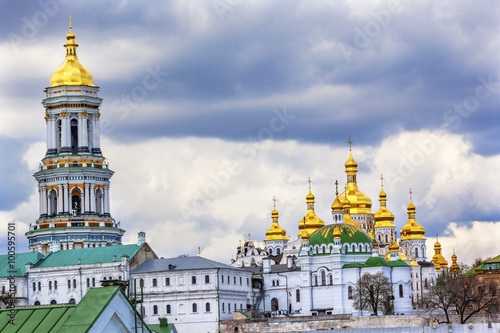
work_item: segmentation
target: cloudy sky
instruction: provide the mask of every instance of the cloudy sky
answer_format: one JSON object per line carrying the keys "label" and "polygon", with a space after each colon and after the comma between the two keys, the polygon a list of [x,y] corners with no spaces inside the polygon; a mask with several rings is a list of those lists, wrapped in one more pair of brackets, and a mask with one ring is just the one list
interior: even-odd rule
{"label": "cloudy sky", "polygon": [[[90,70],[104,100],[101,110],[102,148],[114,172],[111,193],[112,216],[126,228],[125,243],[135,242],[138,230],[146,231],[148,241],[159,256],[195,255],[199,245],[204,256],[228,263],[240,239],[248,236],[261,242],[271,222],[272,199],[275,194],[281,224],[292,238],[306,210],[307,178],[311,176],[317,214],[330,224],[335,179],[345,184],[344,164],[349,155],[348,137],[353,139],[352,153],[359,165],[358,185],[373,201],[373,213],[379,209],[380,174],[384,174],[389,209],[395,214],[398,230],[406,223],[410,187],[417,210],[417,221],[425,227],[430,249],[438,232],[448,259],[454,246],[460,262],[500,254],[497,236],[500,232],[500,69],[500,3],[494,1],[474,2],[438,1],[388,1],[192,0],[133,2],[47,0],[2,3],[0,26],[0,153],[0,220],[3,232],[8,221],[18,221],[18,251],[28,250],[23,234],[38,216],[37,186],[32,174],[46,150],[44,112],[40,103],[53,71],[62,62],[69,17],[71,13],[80,61]],[[6,253],[5,236],[0,241],[0,253]]]}

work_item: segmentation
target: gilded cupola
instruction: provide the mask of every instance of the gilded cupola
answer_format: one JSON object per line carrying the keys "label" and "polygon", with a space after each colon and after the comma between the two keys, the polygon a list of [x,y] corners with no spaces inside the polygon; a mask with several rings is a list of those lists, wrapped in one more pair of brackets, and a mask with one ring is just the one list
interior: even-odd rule
{"label": "gilded cupola", "polygon": [[448,263],[441,253],[441,245],[438,240],[438,236],[436,233],[436,242],[434,245],[434,249],[435,253],[432,259],[432,263],[437,267],[442,268],[447,268],[448,264]]}
{"label": "gilded cupola", "polygon": [[266,236],[265,241],[278,240],[289,240],[286,236],[286,230],[280,226],[278,222],[279,214],[277,210],[276,209],[276,203],[275,205],[276,200],[277,199],[273,198],[274,204],[274,208],[271,214],[272,220],[272,224],[270,228],[266,231]]}
{"label": "gilded cupola", "polygon": [[404,227],[400,229],[401,238],[402,240],[419,239],[426,240],[425,233],[425,228],[420,225],[415,219],[416,208],[412,202],[412,192],[410,188],[410,203],[408,206],[407,211],[408,217],[408,221]]}
{"label": "gilded cupola", "polygon": [[450,267],[450,271],[453,272],[459,272],[460,270],[460,268],[458,264],[457,263],[457,257],[455,253],[455,250],[453,249],[452,261],[452,265]]}
{"label": "gilded cupola", "polygon": [[50,82],[50,87],[53,87],[66,85],[75,86],[75,85],[94,86],[92,74],[82,65],[78,59],[76,50],[78,46],[75,41],[75,36],[72,31],[71,18],[70,16],[70,21],[69,32],[66,37],[68,42],[64,46],[66,50],[65,59],[52,74]]}
{"label": "gilded cupola", "polygon": [[347,176],[347,186],[345,191],[340,195],[340,199],[344,204],[345,198],[349,200],[351,207],[350,214],[372,214],[371,209],[372,204],[371,200],[367,195],[360,191],[357,185],[357,162],[353,159],[352,155],[351,146],[352,142],[349,137],[350,152],[350,156],[345,164],[345,168]]}
{"label": "gilded cupola", "polygon": [[303,230],[307,232],[310,235],[316,230],[324,226],[325,225],[324,221],[315,214],[314,208],[315,198],[311,191],[311,181],[309,178],[309,192],[306,197],[307,208],[307,212],[305,217],[299,222],[299,229],[302,235]]}
{"label": "gilded cupola", "polygon": [[381,177],[382,182],[381,189],[379,196],[380,207],[378,211],[374,215],[374,222],[375,220],[374,228],[380,228],[384,227],[389,228],[395,228],[394,219],[394,214],[387,209],[386,204],[387,200],[387,196],[383,188],[383,177]]}

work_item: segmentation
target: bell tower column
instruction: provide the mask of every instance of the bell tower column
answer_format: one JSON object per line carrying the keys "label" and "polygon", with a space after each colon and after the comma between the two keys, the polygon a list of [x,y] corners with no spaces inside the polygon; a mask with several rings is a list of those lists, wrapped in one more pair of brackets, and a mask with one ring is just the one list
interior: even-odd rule
{"label": "bell tower column", "polygon": [[87,115],[88,114],[84,113],[83,114],[79,114],[78,121],[78,153],[88,153],[89,151],[88,145],[87,124]]}
{"label": "bell tower column", "polygon": [[100,142],[100,136],[99,123],[98,119],[100,115],[99,113],[98,115],[93,117],[93,135],[92,154],[96,154],[101,155]]}

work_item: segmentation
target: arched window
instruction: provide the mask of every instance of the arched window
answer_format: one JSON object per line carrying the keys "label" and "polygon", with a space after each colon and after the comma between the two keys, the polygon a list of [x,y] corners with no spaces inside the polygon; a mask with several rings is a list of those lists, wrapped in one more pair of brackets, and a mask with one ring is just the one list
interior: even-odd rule
{"label": "arched window", "polygon": [[382,241],[382,238],[380,234],[379,233],[378,238],[379,243],[383,242]]}
{"label": "arched window", "polygon": [[415,258],[418,258],[419,257],[418,253],[419,254],[418,248],[415,248]]}
{"label": "arched window", "polygon": [[355,244],[353,244],[352,248],[353,252],[356,252],[357,250],[357,248]]}
{"label": "arched window", "polygon": [[325,286],[326,284],[326,275],[325,271],[321,271],[321,282],[322,286]]}
{"label": "arched window", "polygon": [[55,300],[51,300],[50,303],[50,305],[56,305],[57,303],[57,301]]}
{"label": "arched window", "polygon": [[95,279],[93,276],[92,281],[92,287],[95,287]]}
{"label": "arched window", "polygon": [[36,284],[34,281],[32,285],[33,289],[33,292],[36,292]]}
{"label": "arched window", "polygon": [[279,255],[280,255],[281,251],[280,252],[280,248],[277,248],[276,250],[276,254]]}
{"label": "arched window", "polygon": [[279,286],[279,280],[276,280],[276,286]]}
{"label": "arched window", "polygon": [[345,247],[345,251],[343,252],[348,253],[348,246],[346,243]]}
{"label": "arched window", "polygon": [[76,304],[76,302],[74,298],[72,298],[69,300],[69,304]]}
{"label": "arched window", "polygon": [[272,255],[273,253],[272,248],[271,247],[268,251],[269,255]]}
{"label": "arched window", "polygon": [[403,288],[402,284],[400,284],[399,287],[399,297],[402,298],[404,297]]}
{"label": "arched window", "polygon": [[78,191],[73,191],[72,196],[71,207],[71,211],[73,211],[78,215],[82,214],[81,213],[81,203],[80,196]]}
{"label": "arched window", "polygon": [[228,312],[231,312],[231,305],[232,304],[228,303]]}
{"label": "arched window", "polygon": [[322,247],[322,252],[323,254],[326,253],[326,248],[324,244]]}
{"label": "arched window", "polygon": [[225,303],[222,303],[222,311],[225,312]]}
{"label": "arched window", "polygon": [[197,305],[198,304],[194,303],[192,305],[192,312],[195,313],[197,312]]}
{"label": "arched window", "polygon": [[184,313],[185,311],[184,310],[184,306],[181,302],[181,304],[179,304],[179,313]]}
{"label": "arched window", "polygon": [[333,277],[331,273],[329,276],[329,284],[332,285],[333,285]]}
{"label": "arched window", "polygon": [[55,280],[54,283],[54,289],[57,290],[57,280]]}
{"label": "arched window", "polygon": [[61,137],[62,139],[62,125],[61,120],[58,120],[57,123],[57,135],[56,133],[57,139],[57,147],[58,153],[60,153],[62,146]]}
{"label": "arched window", "polygon": [[76,279],[73,279],[73,288],[76,289]]}
{"label": "arched window", "polygon": [[52,281],[49,281],[48,285],[49,287],[49,291],[53,290],[52,289]]}
{"label": "arched window", "polygon": [[158,306],[157,305],[153,305],[153,313],[154,315],[158,314]]}
{"label": "arched window", "polygon": [[98,187],[95,191],[95,210],[97,215],[102,215],[103,213],[103,208],[102,210],[103,204],[103,195],[102,191],[100,187]]}
{"label": "arched window", "polygon": [[208,301],[206,304],[206,309],[205,310],[206,312],[210,312],[210,304]]}
{"label": "arched window", "polygon": [[35,300],[34,305],[37,306],[41,305],[40,301],[36,301]]}
{"label": "arched window", "polygon": [[278,311],[279,307],[279,303],[277,298],[273,298],[271,301],[271,311]]}
{"label": "arched window", "polygon": [[318,286],[318,277],[316,274],[315,279],[315,286]]}
{"label": "arched window", "polygon": [[275,285],[275,281],[273,279],[272,284],[273,288]]}
{"label": "arched window", "polygon": [[296,291],[296,302],[300,302],[300,291],[298,288]]}
{"label": "arched window", "polygon": [[329,248],[329,252],[332,253],[333,252],[333,248],[332,244]]}
{"label": "arched window", "polygon": [[171,314],[171,306],[172,305],[168,304],[166,306],[166,312],[167,314]]}
{"label": "arched window", "polygon": [[386,233],[385,238],[385,243],[388,243],[388,236]]}
{"label": "arched window", "polygon": [[68,289],[71,289],[71,280],[67,280],[67,285]]}
{"label": "arched window", "polygon": [[38,291],[41,291],[41,282],[38,282]]}
{"label": "arched window", "polygon": [[353,289],[350,285],[348,288],[348,299],[353,299]]}
{"label": "arched window", "polygon": [[87,278],[86,280],[86,284],[87,288],[90,288],[90,278]]}
{"label": "arched window", "polygon": [[76,154],[78,151],[78,122],[76,119],[72,119],[71,122],[71,147],[72,153]]}
{"label": "arched window", "polygon": [[57,194],[56,190],[52,189],[49,196],[50,197],[49,204],[49,215],[53,216],[57,215]]}

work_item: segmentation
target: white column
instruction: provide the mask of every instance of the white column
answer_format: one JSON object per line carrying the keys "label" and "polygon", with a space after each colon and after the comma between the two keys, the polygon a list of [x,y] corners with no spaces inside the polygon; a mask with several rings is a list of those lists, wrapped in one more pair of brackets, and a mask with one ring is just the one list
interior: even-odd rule
{"label": "white column", "polygon": [[88,184],[84,184],[84,213],[86,213],[90,211],[90,184],[86,183]]}
{"label": "white column", "polygon": [[87,118],[82,116],[81,121],[81,122],[79,125],[80,134],[79,135],[79,140],[81,140],[81,144],[78,145],[80,146],[87,147],[87,149],[89,145],[88,143],[88,139],[87,122]]}
{"label": "white column", "polygon": [[109,191],[109,185],[104,185],[104,212],[105,214],[109,214],[110,212],[110,208]]}
{"label": "white column", "polygon": [[93,118],[93,146],[92,144],[93,149],[99,149],[100,151],[100,137],[99,122],[96,115]]}
{"label": "white column", "polygon": [[68,197],[69,199],[68,188],[68,184],[64,184],[63,187],[64,205],[64,212],[70,212],[70,207]]}
{"label": "white column", "polygon": [[40,208],[41,215],[46,215],[47,213],[48,208],[47,205],[47,188],[46,186],[42,186],[40,187],[41,203],[41,210]]}
{"label": "white column", "polygon": [[49,151],[52,147],[52,122],[50,118],[48,119],[47,120],[47,140],[47,151]]}
{"label": "white column", "polygon": [[[70,135],[69,130],[70,132],[69,123],[69,117],[67,116],[61,119],[61,148],[62,152],[69,152],[70,148],[71,147],[69,143],[70,139]],[[63,148],[67,148],[65,149],[63,151]]]}
{"label": "white column", "polygon": [[58,213],[62,213],[64,211],[63,202],[63,185],[61,184],[58,185],[57,202],[57,209]]}
{"label": "white column", "polygon": [[95,191],[94,184],[90,184],[90,204],[89,211],[92,212],[96,212],[96,208]]}
{"label": "white column", "polygon": [[57,145],[58,135],[57,130],[58,132],[57,120],[56,118],[52,118],[49,120],[51,123],[51,134],[50,132],[51,137],[52,147],[57,150]]}

